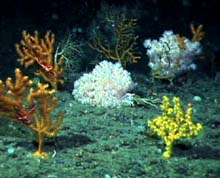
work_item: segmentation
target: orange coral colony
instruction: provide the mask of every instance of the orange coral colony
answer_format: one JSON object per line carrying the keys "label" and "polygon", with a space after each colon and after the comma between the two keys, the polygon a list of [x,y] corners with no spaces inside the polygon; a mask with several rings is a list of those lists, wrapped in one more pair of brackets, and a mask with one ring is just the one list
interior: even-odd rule
{"label": "orange coral colony", "polygon": [[44,143],[44,138],[45,136],[50,137],[56,137],[58,132],[60,131],[63,120],[63,113],[59,113],[55,122],[53,122],[51,114],[57,106],[57,98],[52,95],[55,93],[55,90],[49,90],[47,84],[43,84],[39,83],[38,86],[38,90],[31,90],[29,95],[28,98],[28,102],[32,105],[38,105],[37,109],[35,113],[33,113],[33,121],[34,121],[30,126],[33,130],[37,132],[38,136],[38,149],[34,154],[34,156],[43,158],[47,156],[47,153],[43,151]]}
{"label": "orange coral colony", "polygon": [[21,64],[27,67],[34,65],[38,65],[39,69],[35,74],[41,77],[50,84],[53,88],[57,90],[58,84],[63,84],[63,78],[62,80],[64,59],[62,56],[57,59],[54,57],[55,39],[55,35],[49,31],[49,33],[48,31],[44,37],[45,38],[41,38],[40,39],[39,34],[36,30],[33,36],[25,31],[23,31],[23,38],[20,43],[21,44],[16,44],[16,48],[17,52],[20,57],[18,60]]}
{"label": "orange coral colony", "polygon": [[43,151],[44,141],[44,136],[51,137],[56,137],[57,134],[61,127],[63,119],[63,113],[59,113],[56,121],[54,122],[52,118],[51,114],[57,106],[57,98],[53,94],[55,93],[55,89],[48,89],[48,84],[43,84],[39,83],[37,89],[32,89],[33,83],[28,76],[23,75],[20,69],[15,69],[15,82],[9,77],[5,83],[0,79],[0,117],[23,123],[29,127],[38,134],[38,150],[33,155],[37,157],[44,158],[47,156],[47,153]]}

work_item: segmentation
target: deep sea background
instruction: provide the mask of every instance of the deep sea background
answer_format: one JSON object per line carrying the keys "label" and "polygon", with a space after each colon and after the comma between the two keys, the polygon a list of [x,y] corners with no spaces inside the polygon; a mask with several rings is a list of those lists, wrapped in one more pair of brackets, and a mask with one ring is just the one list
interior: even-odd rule
{"label": "deep sea background", "polygon": [[[137,9],[137,13],[141,14],[138,23],[139,27],[140,45],[141,46],[140,50],[144,50],[142,44],[145,38],[155,38],[160,36],[164,30],[172,30],[177,33],[184,35],[190,35],[189,25],[192,23],[197,24],[203,24],[206,35],[204,45],[206,46],[205,50],[211,51],[215,56],[219,56],[219,42],[220,16],[218,15],[219,3],[217,0],[203,0],[199,1],[193,0],[160,0],[128,1],[124,0],[118,1],[109,1],[87,0],[83,1],[75,0],[61,0],[63,1],[55,0],[34,1],[16,0],[8,0],[1,2],[0,10],[0,24],[1,54],[0,66],[9,66],[13,69],[16,65],[15,60],[16,56],[14,48],[14,44],[19,42],[21,39],[21,33],[24,29],[31,33],[35,30],[39,31],[43,34],[50,30],[57,35],[58,39],[62,39],[66,32],[74,28],[81,28],[83,34],[79,35],[85,36],[91,24],[91,22],[95,17],[102,3],[106,2],[110,5],[115,5],[119,7],[126,6],[128,10]],[[146,57],[142,61],[148,62]],[[6,77],[8,75],[7,71],[4,72]],[[217,65],[219,66],[219,62],[216,60]],[[146,69],[144,67],[142,71]]]}

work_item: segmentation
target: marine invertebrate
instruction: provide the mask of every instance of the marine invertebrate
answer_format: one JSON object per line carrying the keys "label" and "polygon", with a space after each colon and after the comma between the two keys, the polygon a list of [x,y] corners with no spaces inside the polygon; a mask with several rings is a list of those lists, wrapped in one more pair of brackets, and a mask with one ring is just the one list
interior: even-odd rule
{"label": "marine invertebrate", "polygon": [[61,56],[54,57],[55,43],[55,35],[50,32],[51,31],[47,32],[44,38],[39,38],[39,34],[36,30],[33,36],[25,31],[23,31],[23,38],[20,43],[21,44],[16,44],[16,48],[17,52],[20,57],[18,61],[27,68],[33,65],[37,65],[39,70],[35,72],[36,75],[41,77],[46,81],[55,89],[57,89],[58,85],[59,84],[63,84],[64,80],[62,79],[63,73],[63,67],[64,59],[61,54]]}
{"label": "marine invertebrate", "polygon": [[137,46],[137,40],[138,36],[136,34],[135,36],[135,31],[137,24],[137,19],[135,18],[129,18],[124,15],[119,14],[116,18],[110,11],[109,14],[106,14],[106,18],[104,18],[104,24],[106,24],[102,26],[106,27],[102,30],[97,29],[97,34],[90,44],[90,47],[95,50],[102,54],[107,58],[116,61],[120,62],[123,66],[125,66],[129,63],[137,63],[140,58],[136,50]]}
{"label": "marine invertebrate", "polygon": [[38,137],[38,149],[34,154],[34,156],[43,158],[47,156],[47,155],[46,151],[45,153],[43,148],[44,146],[44,138],[45,136],[50,137],[56,137],[58,132],[60,131],[64,116],[63,112],[58,113],[58,115],[56,121],[53,121],[51,114],[57,106],[57,98],[53,95],[55,92],[54,88],[53,90],[48,89],[48,84],[43,84],[39,83],[38,85],[38,89],[36,90],[32,89],[29,94],[27,99],[30,105],[34,105],[38,106],[36,110],[37,111],[33,113],[33,121],[30,127],[37,133]]}
{"label": "marine invertebrate", "polygon": [[191,24],[191,28],[193,35],[192,41],[184,37],[183,37],[178,34],[174,34],[173,31],[165,31],[162,36],[159,40],[152,40],[148,39],[144,41],[144,47],[147,48],[147,54],[149,58],[149,62],[148,64],[151,69],[151,73],[154,78],[167,79],[171,81],[177,76],[181,74],[190,70],[196,70],[196,65],[193,61],[197,55],[201,54],[202,49],[201,47],[200,40],[204,37],[204,32],[202,32],[202,25],[196,28]]}
{"label": "marine invertebrate", "polygon": [[123,105],[133,105],[133,94],[128,93],[135,85],[130,76],[130,73],[123,69],[120,63],[113,64],[113,63],[107,61],[103,61],[96,65],[91,73],[85,74],[74,83],[74,89],[72,93],[75,99],[80,102],[84,104],[90,104],[94,106],[111,107],[117,107]]}
{"label": "marine invertebrate", "polygon": [[63,119],[63,113],[59,113],[56,122],[53,121],[51,114],[56,107],[57,100],[54,96],[55,89],[48,89],[48,84],[41,84],[39,83],[37,88],[33,90],[33,83],[28,76],[23,75],[20,69],[15,69],[15,78],[16,76],[15,82],[9,77],[6,82],[0,81],[0,117],[8,119],[14,121],[21,122],[30,128],[38,134],[38,144],[39,144],[37,152],[33,155],[44,159],[47,155],[47,153],[43,151],[44,139],[45,136],[51,137],[55,137],[60,129]]}
{"label": "marine invertebrate", "polygon": [[170,98],[166,96],[163,97],[163,102],[161,106],[162,111],[162,115],[148,121],[148,125],[152,133],[157,135],[162,138],[166,146],[163,155],[165,158],[169,158],[172,156],[174,143],[178,140],[182,139],[183,138],[192,138],[198,135],[203,129],[203,128],[202,124],[193,122],[193,108],[191,103],[188,104],[188,110],[184,111],[181,100],[179,97],[174,97],[173,100],[173,105],[171,105]]}

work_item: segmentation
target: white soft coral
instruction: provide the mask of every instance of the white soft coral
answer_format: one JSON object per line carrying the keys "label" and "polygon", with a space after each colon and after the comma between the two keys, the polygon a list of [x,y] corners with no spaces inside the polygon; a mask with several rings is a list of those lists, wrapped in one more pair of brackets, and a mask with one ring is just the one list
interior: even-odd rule
{"label": "white soft coral", "polygon": [[147,48],[147,54],[149,58],[149,66],[152,70],[152,73],[155,74],[159,75],[159,77],[166,78],[173,78],[177,75],[187,71],[195,69],[196,66],[193,62],[195,56],[201,53],[201,44],[197,41],[192,41],[186,38],[184,41],[185,47],[184,49],[180,48],[179,41],[176,34],[173,33],[173,31],[165,31],[162,36],[157,40],[152,40],[148,39],[144,41],[144,47]]}
{"label": "white soft coral", "polygon": [[133,105],[133,95],[128,93],[135,86],[131,78],[130,73],[123,69],[120,63],[116,63],[114,64],[110,62],[106,61],[102,61],[97,65],[95,67],[91,73],[84,74],[81,78],[74,83],[74,89],[72,93],[75,99],[80,102],[86,104],[90,104],[94,106],[111,107],[115,107],[123,105]]}

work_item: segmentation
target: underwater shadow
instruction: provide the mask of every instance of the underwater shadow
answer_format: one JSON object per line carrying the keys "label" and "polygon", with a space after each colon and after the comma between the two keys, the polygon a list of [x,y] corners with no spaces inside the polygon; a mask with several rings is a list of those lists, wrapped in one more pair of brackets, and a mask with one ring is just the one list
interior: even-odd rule
{"label": "underwater shadow", "polygon": [[[44,148],[45,146],[45,151],[49,151],[54,150],[59,151],[64,150],[70,148],[83,146],[92,143],[96,142],[95,141],[90,139],[89,137],[85,135],[75,134],[76,135],[66,136],[59,136],[55,138],[51,139],[52,138],[46,138]],[[21,147],[25,149],[25,150],[36,151],[36,150],[38,147],[38,142],[36,141],[20,141],[16,143],[16,147]]]}
{"label": "underwater shadow", "polygon": [[95,141],[90,139],[88,136],[79,134],[74,134],[76,135],[68,136],[59,136],[59,137],[55,139],[55,146],[56,150],[63,150],[67,148],[79,147],[92,143],[96,142]]}
{"label": "underwater shadow", "polygon": [[214,148],[210,146],[197,146],[197,147],[182,145],[183,144],[178,144],[177,146],[176,144],[176,149],[174,149],[174,155],[178,157],[186,157],[190,159],[205,159],[220,160],[220,148]]}

